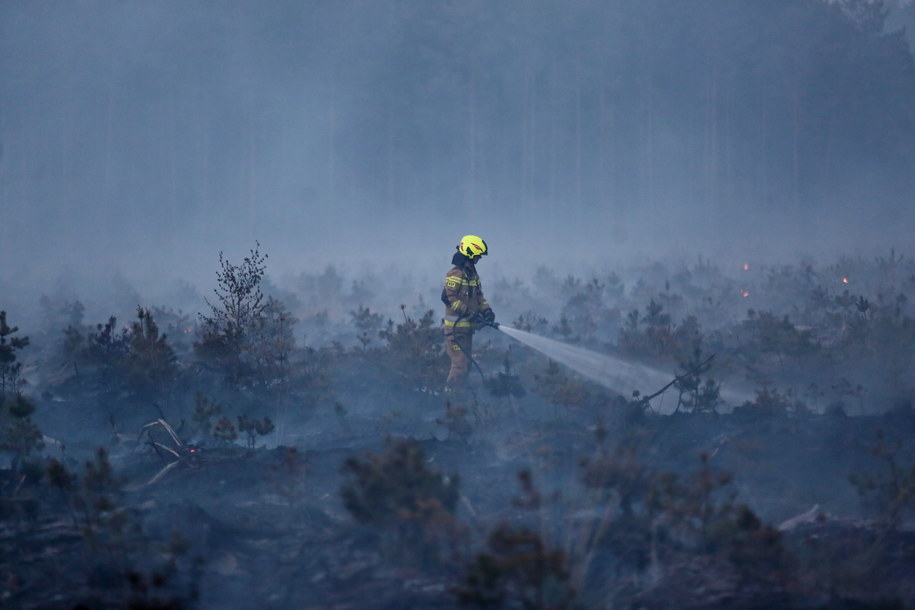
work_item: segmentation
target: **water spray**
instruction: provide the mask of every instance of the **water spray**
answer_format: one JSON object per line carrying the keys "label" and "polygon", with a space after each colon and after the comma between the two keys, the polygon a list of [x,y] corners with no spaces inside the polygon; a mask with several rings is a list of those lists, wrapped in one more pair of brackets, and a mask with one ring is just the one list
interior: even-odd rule
{"label": "water spray", "polygon": [[[672,385],[671,376],[646,365],[631,363],[616,357],[599,353],[527,332],[494,322],[481,322],[481,324],[501,331],[514,339],[546,356],[551,360],[562,364],[591,380],[617,393],[628,397],[636,390],[642,392],[654,388],[666,388]],[[748,399],[748,396],[737,392],[721,390],[721,398],[731,404],[739,404]]]}

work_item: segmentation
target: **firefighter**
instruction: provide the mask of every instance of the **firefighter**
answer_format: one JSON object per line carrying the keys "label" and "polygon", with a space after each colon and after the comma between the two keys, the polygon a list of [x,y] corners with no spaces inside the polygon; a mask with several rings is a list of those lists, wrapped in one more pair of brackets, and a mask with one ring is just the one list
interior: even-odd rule
{"label": "firefighter", "polygon": [[464,386],[469,371],[472,354],[472,337],[476,324],[482,321],[493,323],[495,316],[491,307],[483,295],[481,284],[475,266],[480,259],[489,252],[484,240],[474,235],[467,235],[461,238],[452,260],[452,269],[447,272],[441,298],[445,305],[444,332],[446,349],[451,361],[451,368],[443,390],[447,393],[452,393]]}

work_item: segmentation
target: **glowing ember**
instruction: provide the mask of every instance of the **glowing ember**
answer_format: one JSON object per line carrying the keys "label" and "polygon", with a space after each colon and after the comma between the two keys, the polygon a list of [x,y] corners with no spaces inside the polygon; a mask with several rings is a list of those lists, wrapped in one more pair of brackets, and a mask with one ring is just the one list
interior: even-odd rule
{"label": "glowing ember", "polygon": [[842,278],[842,283],[847,284],[849,283],[849,280],[846,278]]}
{"label": "glowing ember", "polygon": [[745,291],[744,291],[741,293],[743,297],[747,297],[749,296],[749,292]]}
{"label": "glowing ember", "polygon": [[743,270],[747,271],[749,269],[749,265],[748,264],[744,264],[743,266]]}

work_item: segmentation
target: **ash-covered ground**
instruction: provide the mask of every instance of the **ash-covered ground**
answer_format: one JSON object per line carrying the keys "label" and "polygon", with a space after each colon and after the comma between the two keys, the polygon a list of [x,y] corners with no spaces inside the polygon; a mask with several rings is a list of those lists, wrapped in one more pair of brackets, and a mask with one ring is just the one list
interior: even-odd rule
{"label": "ash-covered ground", "polygon": [[[434,281],[415,289],[427,299],[404,305],[330,269],[283,285],[269,281],[257,249],[240,265],[224,260],[216,294],[205,302],[186,286],[184,302],[148,303],[122,283],[113,292],[134,311],[69,294],[46,294],[30,306],[5,307],[2,432],[0,490],[0,603],[10,608],[594,608],[902,608],[915,604],[915,536],[910,528],[915,480],[913,374],[915,264],[895,252],[871,259],[723,270],[710,263],[656,263],[578,278],[539,269],[536,279],[484,277],[486,294],[504,324],[667,372],[675,383],[658,395],[659,387],[603,388],[490,328],[478,331],[469,392],[447,398],[438,392],[447,373]],[[737,405],[722,401],[726,388],[747,388],[753,398]],[[224,276],[252,280],[242,295]]]}

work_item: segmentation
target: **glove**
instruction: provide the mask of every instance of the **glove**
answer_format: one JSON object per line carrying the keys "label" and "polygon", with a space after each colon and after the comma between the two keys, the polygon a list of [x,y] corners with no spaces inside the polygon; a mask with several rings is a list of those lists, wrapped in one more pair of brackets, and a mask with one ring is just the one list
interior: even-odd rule
{"label": "glove", "polygon": [[474,327],[478,329],[484,326],[495,326],[494,319],[495,321],[495,315],[491,309],[487,309],[483,311],[477,312],[473,318]]}

